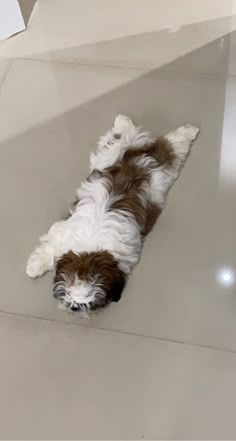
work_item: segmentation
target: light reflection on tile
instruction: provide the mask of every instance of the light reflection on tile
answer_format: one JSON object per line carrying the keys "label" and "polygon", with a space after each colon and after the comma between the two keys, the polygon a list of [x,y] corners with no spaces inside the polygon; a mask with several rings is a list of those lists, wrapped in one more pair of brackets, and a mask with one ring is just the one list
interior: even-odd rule
{"label": "light reflection on tile", "polygon": [[220,284],[227,287],[227,286],[231,286],[235,284],[235,271],[230,268],[226,267],[224,267],[220,269],[217,275],[217,279]]}

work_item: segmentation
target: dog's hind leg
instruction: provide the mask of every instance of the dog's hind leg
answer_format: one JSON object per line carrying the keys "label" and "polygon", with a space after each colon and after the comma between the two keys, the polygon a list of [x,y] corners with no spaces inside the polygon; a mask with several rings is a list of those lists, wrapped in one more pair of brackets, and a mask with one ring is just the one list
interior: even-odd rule
{"label": "dog's hind leg", "polygon": [[199,131],[197,127],[187,125],[180,127],[176,130],[168,133],[166,136],[159,138],[150,145],[152,158],[156,161],[156,167],[149,168],[150,178],[147,189],[147,205],[146,209],[147,215],[144,235],[147,235],[151,231],[165,204],[168,192],[171,187],[179,175],[181,168],[184,164],[189,153],[192,143],[198,135]]}
{"label": "dog's hind leg", "polygon": [[165,136],[156,140],[153,145],[154,148],[153,155],[157,162],[157,167],[152,169],[148,192],[148,200],[151,205],[158,206],[160,212],[162,210],[165,204],[166,198],[169,190],[179,175],[181,168],[184,164],[190,151],[192,143],[198,135],[199,129],[193,126],[186,125],[178,128],[174,131],[170,132]]}
{"label": "dog's hind leg", "polygon": [[197,137],[200,131],[197,127],[190,125],[184,125],[179,127],[175,130],[168,133],[165,137],[170,144],[173,151],[173,155],[176,157],[175,166],[179,169],[184,164],[190,151],[191,146],[193,142]]}
{"label": "dog's hind leg", "polygon": [[113,128],[104,135],[100,139],[98,143],[96,151],[90,155],[90,167],[91,171],[96,170],[102,171],[111,166],[115,164],[122,156],[125,150],[128,146],[129,135],[131,136],[136,133],[135,127],[132,121],[128,116],[122,115],[118,115],[115,119]]}

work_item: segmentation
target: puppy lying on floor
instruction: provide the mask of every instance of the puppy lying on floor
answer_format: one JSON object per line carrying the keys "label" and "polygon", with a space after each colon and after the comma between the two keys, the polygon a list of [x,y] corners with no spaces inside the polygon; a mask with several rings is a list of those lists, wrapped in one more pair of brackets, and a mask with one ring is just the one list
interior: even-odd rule
{"label": "puppy lying on floor", "polygon": [[118,302],[129,275],[140,259],[144,239],[151,230],[164,207],[168,191],[177,178],[190,150],[191,145],[199,133],[199,129],[191,125],[182,126],[163,137],[155,139],[135,126],[128,116],[118,115],[115,120],[113,128],[99,140],[96,152],[90,155],[90,175],[77,190],[76,199],[71,209],[69,218],[55,223],[40,240],[40,244],[31,255],[27,264],[27,273],[29,277],[36,278],[51,270],[55,270],[53,294],[65,308],[75,311],[94,311],[107,305],[112,301]]}

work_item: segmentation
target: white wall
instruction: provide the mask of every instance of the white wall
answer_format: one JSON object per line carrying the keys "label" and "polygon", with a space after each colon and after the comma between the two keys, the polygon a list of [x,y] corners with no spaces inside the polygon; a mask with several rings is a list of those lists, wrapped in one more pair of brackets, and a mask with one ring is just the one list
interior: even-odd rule
{"label": "white wall", "polygon": [[25,29],[25,25],[19,4],[17,0],[0,0],[0,40],[5,39]]}

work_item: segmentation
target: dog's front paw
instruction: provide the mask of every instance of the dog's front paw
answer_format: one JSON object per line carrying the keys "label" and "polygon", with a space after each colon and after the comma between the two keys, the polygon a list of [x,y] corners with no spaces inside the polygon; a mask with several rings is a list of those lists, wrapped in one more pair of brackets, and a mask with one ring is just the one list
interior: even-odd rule
{"label": "dog's front paw", "polygon": [[26,273],[30,278],[34,278],[41,277],[48,269],[45,265],[44,260],[43,262],[42,257],[40,254],[36,249],[30,256],[27,263],[26,269]]}
{"label": "dog's front paw", "polygon": [[121,133],[128,130],[133,128],[134,126],[133,122],[132,122],[131,118],[125,115],[118,115],[115,119],[114,123],[114,127],[117,132],[120,133]]}

